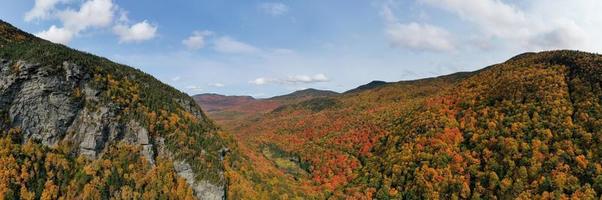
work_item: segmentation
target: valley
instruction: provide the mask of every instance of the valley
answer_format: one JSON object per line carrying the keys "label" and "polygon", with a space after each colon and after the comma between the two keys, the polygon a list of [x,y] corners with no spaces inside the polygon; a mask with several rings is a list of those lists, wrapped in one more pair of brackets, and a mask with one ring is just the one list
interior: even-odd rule
{"label": "valley", "polygon": [[[390,83],[375,82],[344,93],[321,97],[308,97],[301,101],[291,102],[280,101],[277,109],[266,109],[256,113],[253,118],[222,118],[219,110],[207,113],[210,117],[215,116],[218,124],[233,135],[239,146],[240,158],[229,160],[231,183],[229,194],[234,198],[271,199],[479,199],[511,198],[528,199],[565,198],[583,199],[597,197],[600,190],[597,181],[601,176],[598,146],[600,141],[602,92],[601,88],[602,56],[574,51],[552,51],[537,53],[526,53],[475,72],[460,73],[428,79]],[[248,110],[256,103],[227,106],[225,110]],[[274,100],[257,100],[267,104]]]}
{"label": "valley", "polygon": [[[188,95],[137,69],[41,39],[0,20],[0,199],[337,199],[598,199],[602,193],[602,55],[578,51],[560,50],[520,54],[504,62],[473,71],[417,80],[393,82],[374,81],[343,93],[324,90],[308,89],[266,99],[258,99],[248,96],[227,96],[216,94]],[[313,77],[301,77],[306,81]]]}

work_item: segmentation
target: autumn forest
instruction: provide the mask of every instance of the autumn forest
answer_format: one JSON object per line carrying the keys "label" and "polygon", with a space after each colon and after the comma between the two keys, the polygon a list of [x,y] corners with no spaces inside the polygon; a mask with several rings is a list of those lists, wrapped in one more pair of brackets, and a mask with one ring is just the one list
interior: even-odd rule
{"label": "autumn forest", "polygon": [[521,54],[503,63],[491,66],[475,72],[453,74],[434,78],[383,84],[375,87],[335,95],[319,96],[297,101],[272,99],[262,100],[265,104],[281,104],[276,108],[270,108],[244,119],[228,120],[227,116],[249,113],[243,106],[209,112],[225,130],[233,134],[238,144],[236,151],[226,162],[230,184],[229,198],[238,199],[489,199],[598,199],[602,193],[602,167],[599,154],[602,110],[602,56],[574,51],[552,51],[548,52]]}
{"label": "autumn forest", "polygon": [[304,89],[289,94],[267,98],[202,94],[190,96],[140,70],[39,38],[0,20],[0,199],[249,199],[253,200],[292,199],[561,199],[602,199],[602,55],[580,51],[560,50],[525,53],[476,71],[455,73],[431,78],[393,82],[375,81],[344,92],[313,89]]}

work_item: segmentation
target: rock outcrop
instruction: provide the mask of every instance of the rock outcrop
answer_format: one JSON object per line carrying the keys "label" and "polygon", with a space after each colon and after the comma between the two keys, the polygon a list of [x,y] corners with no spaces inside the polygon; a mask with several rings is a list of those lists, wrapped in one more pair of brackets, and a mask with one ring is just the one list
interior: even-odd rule
{"label": "rock outcrop", "polygon": [[186,179],[187,183],[191,186],[195,193],[197,198],[205,200],[220,200],[225,199],[225,190],[223,186],[217,186],[206,181],[198,181],[195,179],[195,175],[191,167],[186,161],[174,162],[174,167],[178,175]]}
{"label": "rock outcrop", "polygon": [[[21,130],[21,142],[33,140],[50,147],[55,147],[65,144],[70,144],[73,155],[81,155],[93,160],[101,158],[111,145],[122,143],[139,146],[140,153],[151,165],[155,165],[158,156],[163,149],[169,152],[168,159],[174,161],[174,170],[187,181],[199,199],[223,199],[225,196],[223,176],[223,167],[219,166],[222,145],[215,133],[215,127],[190,97],[162,83],[143,72],[88,54],[42,40],[0,21],[0,119],[0,127],[2,131],[12,128]],[[174,132],[166,126],[175,126],[174,130],[181,130],[177,123],[182,123],[181,127],[191,127],[191,130],[183,131],[176,137],[168,137]],[[170,123],[147,116],[158,114],[175,121]],[[198,142],[196,146],[172,140],[192,139]],[[203,173],[211,173],[198,176],[199,169],[203,169]],[[110,85],[121,80],[124,85]],[[202,161],[196,159],[204,155],[199,152],[206,154]],[[142,92],[132,95],[129,90]],[[152,131],[155,125],[162,128]],[[178,145],[186,145],[185,149]],[[202,162],[214,162],[209,164]]]}

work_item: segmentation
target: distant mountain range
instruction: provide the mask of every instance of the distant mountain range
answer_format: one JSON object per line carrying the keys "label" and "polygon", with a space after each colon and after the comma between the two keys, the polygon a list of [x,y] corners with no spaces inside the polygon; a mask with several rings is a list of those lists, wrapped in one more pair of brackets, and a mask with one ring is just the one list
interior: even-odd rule
{"label": "distant mountain range", "polygon": [[203,107],[206,112],[212,112],[222,110],[226,108],[232,107],[243,104],[246,104],[257,101],[256,99],[250,96],[229,96],[210,93],[205,94],[201,94],[192,96],[192,97],[197,103]]}
{"label": "distant mountain range", "polygon": [[310,88],[309,89],[299,90],[286,95],[276,96],[268,99],[271,100],[288,101],[292,100],[297,101],[310,98],[323,97],[330,97],[339,95],[339,93],[333,91],[327,90],[321,90]]}
{"label": "distant mountain range", "polygon": [[256,117],[257,115],[269,112],[283,105],[319,97],[332,97],[340,94],[332,91],[313,89],[304,89],[284,95],[263,99],[256,99],[250,96],[229,96],[210,93],[191,96],[208,114],[211,118],[219,123],[225,120],[231,121],[235,118],[245,118],[247,119]]}

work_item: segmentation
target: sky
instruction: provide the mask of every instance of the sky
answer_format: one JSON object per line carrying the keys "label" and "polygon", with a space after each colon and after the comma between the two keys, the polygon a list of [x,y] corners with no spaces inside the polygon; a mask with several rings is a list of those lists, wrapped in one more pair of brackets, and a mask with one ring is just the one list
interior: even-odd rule
{"label": "sky", "polygon": [[342,92],[375,80],[391,81],[410,80],[448,74],[461,71],[472,71],[501,62],[523,52],[562,49],[571,49],[597,53],[602,50],[602,13],[602,1],[596,0],[337,0],[283,0],[275,1],[253,0],[4,0],[0,10],[0,19],[45,39],[104,57],[145,71],[158,79],[191,95],[202,93],[216,93],[230,95],[249,95],[262,98],[289,93],[296,90],[314,88]]}

